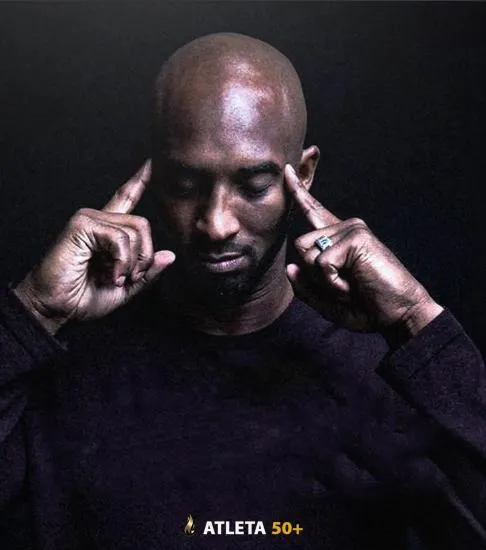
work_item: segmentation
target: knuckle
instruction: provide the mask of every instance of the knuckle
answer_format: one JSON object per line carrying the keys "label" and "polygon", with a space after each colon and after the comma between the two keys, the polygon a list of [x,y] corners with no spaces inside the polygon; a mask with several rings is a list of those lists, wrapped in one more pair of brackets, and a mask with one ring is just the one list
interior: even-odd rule
{"label": "knuckle", "polygon": [[75,214],[75,215],[80,216],[86,216],[86,217],[90,216],[93,210],[92,209],[87,207],[82,207],[84,208],[80,208]]}
{"label": "knuckle", "polygon": [[328,265],[328,260],[324,254],[325,253],[320,253],[315,260],[315,264],[322,268],[323,268]]}
{"label": "knuckle", "polygon": [[87,218],[90,218],[91,209],[87,208],[82,208],[78,210],[77,210],[70,220],[71,224],[75,226],[79,226],[79,224],[83,224],[87,222]]}
{"label": "knuckle", "polygon": [[367,230],[367,225],[365,221],[362,219],[358,217],[352,217],[354,218],[350,218],[349,221],[350,225],[355,227],[358,228],[366,228]]}
{"label": "knuckle", "polygon": [[110,237],[113,242],[121,247],[125,247],[129,245],[130,239],[129,241],[129,236],[126,231],[120,228],[116,227],[111,227],[109,230]]}
{"label": "knuckle", "polygon": [[152,249],[152,242],[151,227],[149,222],[146,218],[142,217],[138,217],[136,224],[137,230],[137,237],[139,240],[140,246],[142,250],[145,254],[149,253]]}
{"label": "knuckle", "polygon": [[149,264],[152,262],[154,255],[153,250],[151,246],[145,246],[147,247],[142,247],[139,253],[139,258],[141,262],[144,265]]}
{"label": "knuckle", "polygon": [[146,269],[151,265],[152,261],[152,256],[148,254],[140,253],[138,256],[139,269],[141,270],[145,270]]}
{"label": "knuckle", "polygon": [[304,237],[302,236],[295,239],[294,244],[295,248],[296,248],[303,251],[304,249],[305,251],[304,242]]}
{"label": "knuckle", "polygon": [[354,226],[351,231],[351,233],[354,239],[359,242],[362,242],[370,238],[370,232],[367,226],[359,225],[358,226]]}
{"label": "knuckle", "polygon": [[127,237],[130,243],[137,242],[138,238],[138,234],[137,230],[132,227],[125,224],[121,225],[120,226],[120,230],[127,235]]}
{"label": "knuckle", "polygon": [[139,216],[138,215],[135,219],[139,229],[142,233],[149,233],[151,228],[150,223],[147,218]]}

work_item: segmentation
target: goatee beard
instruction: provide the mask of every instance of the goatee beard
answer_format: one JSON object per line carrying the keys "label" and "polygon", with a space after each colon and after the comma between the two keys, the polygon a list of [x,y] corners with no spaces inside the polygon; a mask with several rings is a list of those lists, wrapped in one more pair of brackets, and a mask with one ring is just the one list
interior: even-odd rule
{"label": "goatee beard", "polygon": [[[245,271],[225,274],[216,274],[201,270],[200,266],[194,265],[180,265],[178,271],[174,270],[173,274],[179,281],[178,285],[174,288],[180,288],[179,292],[193,300],[206,309],[211,310],[220,310],[244,304],[260,282],[264,272],[252,257],[251,264]],[[184,282],[183,288],[180,281]]]}
{"label": "goatee beard", "polygon": [[243,251],[250,259],[250,264],[248,268],[240,272],[224,274],[217,274],[202,270],[199,264],[188,261],[176,261],[171,271],[172,289],[180,295],[184,301],[188,299],[192,300],[208,311],[215,311],[233,308],[247,303],[260,284],[263,278],[274,262],[277,255],[285,243],[286,235],[282,234],[266,252],[259,262],[254,250],[249,247]]}

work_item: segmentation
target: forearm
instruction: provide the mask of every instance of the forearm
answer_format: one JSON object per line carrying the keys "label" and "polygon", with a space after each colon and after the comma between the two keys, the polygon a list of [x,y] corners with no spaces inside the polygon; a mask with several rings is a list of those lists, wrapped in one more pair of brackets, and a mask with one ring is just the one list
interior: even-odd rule
{"label": "forearm", "polygon": [[0,295],[0,508],[5,505],[22,486],[25,466],[25,445],[21,423],[27,403],[29,374],[33,372],[62,352],[62,348],[25,309],[11,291],[2,291]]}
{"label": "forearm", "polygon": [[10,290],[0,290],[0,325],[1,335],[0,360],[0,387],[15,380],[22,375],[38,368],[44,363],[65,351],[59,342],[53,338],[38,320],[33,312],[23,304],[14,291]]}
{"label": "forearm", "polygon": [[437,317],[413,338],[386,358],[379,368],[380,375],[414,407],[426,416],[433,419],[438,427],[440,436],[430,457],[444,476],[443,493],[450,505],[478,538],[486,535],[486,372],[481,355],[458,323],[449,312],[445,311]]}

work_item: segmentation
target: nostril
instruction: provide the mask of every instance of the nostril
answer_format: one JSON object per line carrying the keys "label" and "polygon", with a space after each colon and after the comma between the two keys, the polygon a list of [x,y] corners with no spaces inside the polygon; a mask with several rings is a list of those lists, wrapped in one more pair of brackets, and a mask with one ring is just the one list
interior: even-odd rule
{"label": "nostril", "polygon": [[221,241],[233,236],[239,231],[238,210],[237,205],[234,200],[234,194],[232,188],[224,182],[219,182],[212,187],[211,191],[200,204],[196,226],[197,230],[205,234],[211,241]]}
{"label": "nostril", "polygon": [[237,218],[233,211],[229,209],[217,208],[214,207],[207,210],[200,216],[196,224],[196,228],[201,232],[205,233],[211,240],[224,240],[238,232],[239,228],[239,223]]}
{"label": "nostril", "polygon": [[218,215],[216,216],[207,216],[198,220],[197,225],[197,229],[201,232],[205,233],[212,241],[220,240],[224,240],[238,232],[239,225],[236,219],[225,215]]}

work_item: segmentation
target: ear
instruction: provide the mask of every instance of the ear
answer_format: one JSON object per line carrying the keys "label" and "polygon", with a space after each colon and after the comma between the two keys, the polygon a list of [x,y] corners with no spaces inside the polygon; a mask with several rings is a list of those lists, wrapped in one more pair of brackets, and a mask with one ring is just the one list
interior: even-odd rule
{"label": "ear", "polygon": [[301,181],[307,190],[310,190],[314,177],[317,166],[320,156],[320,152],[317,146],[314,145],[307,148],[302,151],[301,159],[298,168],[298,174]]}

